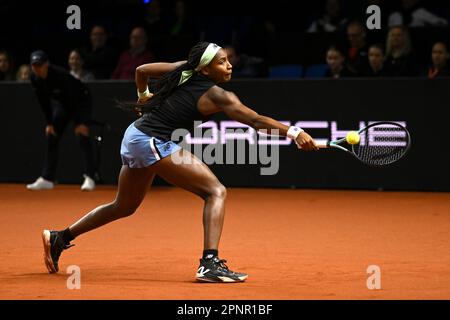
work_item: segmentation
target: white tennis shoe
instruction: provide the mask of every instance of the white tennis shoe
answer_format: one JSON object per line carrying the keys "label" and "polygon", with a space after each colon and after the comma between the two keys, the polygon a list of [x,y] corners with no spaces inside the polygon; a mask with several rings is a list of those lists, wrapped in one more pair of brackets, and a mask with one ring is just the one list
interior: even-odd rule
{"label": "white tennis shoe", "polygon": [[93,191],[95,188],[95,181],[93,179],[86,175],[83,175],[85,179],[81,187],[81,190],[84,191]]}
{"label": "white tennis shoe", "polygon": [[27,189],[30,190],[49,190],[54,188],[54,183],[43,178],[44,177],[39,177],[34,183],[30,184],[27,185]]}

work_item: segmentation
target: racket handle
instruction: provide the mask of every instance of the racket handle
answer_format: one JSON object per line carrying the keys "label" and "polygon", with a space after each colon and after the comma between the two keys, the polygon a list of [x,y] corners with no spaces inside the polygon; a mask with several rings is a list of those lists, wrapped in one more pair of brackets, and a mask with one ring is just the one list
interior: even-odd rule
{"label": "racket handle", "polygon": [[326,143],[317,143],[317,146],[321,149],[325,149],[330,147],[330,143],[328,142]]}

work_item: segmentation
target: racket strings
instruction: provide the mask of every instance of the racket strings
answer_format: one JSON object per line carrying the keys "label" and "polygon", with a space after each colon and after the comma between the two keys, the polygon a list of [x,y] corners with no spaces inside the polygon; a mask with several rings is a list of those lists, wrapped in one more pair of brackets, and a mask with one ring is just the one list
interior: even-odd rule
{"label": "racket strings", "polygon": [[384,125],[375,126],[368,128],[362,132],[360,132],[360,143],[356,145],[353,145],[353,152],[359,159],[367,164],[375,166],[381,166],[390,164],[402,158],[409,148],[409,135],[405,129],[401,126],[389,125],[384,124]]}

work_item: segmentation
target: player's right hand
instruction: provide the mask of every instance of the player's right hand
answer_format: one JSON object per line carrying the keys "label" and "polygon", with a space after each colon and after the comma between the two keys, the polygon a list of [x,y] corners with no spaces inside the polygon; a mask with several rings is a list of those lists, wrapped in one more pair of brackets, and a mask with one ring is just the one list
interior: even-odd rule
{"label": "player's right hand", "polygon": [[56,136],[56,131],[55,133],[54,126],[52,125],[47,125],[45,129],[45,133],[47,136],[51,135]]}
{"label": "player's right hand", "polygon": [[296,140],[297,144],[302,150],[309,151],[315,151],[319,150],[319,148],[313,138],[308,134],[304,131],[298,135]]}

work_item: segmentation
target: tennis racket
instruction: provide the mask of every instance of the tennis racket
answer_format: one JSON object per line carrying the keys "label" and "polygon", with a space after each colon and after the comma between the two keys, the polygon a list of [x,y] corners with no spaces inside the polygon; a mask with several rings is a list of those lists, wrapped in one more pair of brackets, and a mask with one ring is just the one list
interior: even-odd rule
{"label": "tennis racket", "polygon": [[411,139],[408,130],[403,126],[396,122],[385,121],[372,123],[356,132],[359,134],[359,143],[355,144],[351,144],[347,143],[346,138],[332,141],[325,144],[318,144],[319,148],[329,148],[341,150],[351,154],[366,165],[378,167],[389,165],[398,161],[406,155],[411,145]]}

